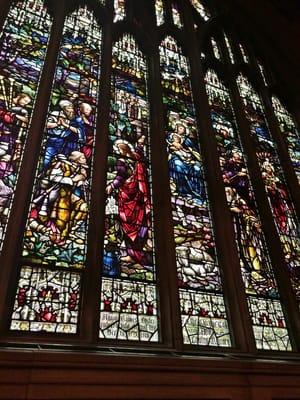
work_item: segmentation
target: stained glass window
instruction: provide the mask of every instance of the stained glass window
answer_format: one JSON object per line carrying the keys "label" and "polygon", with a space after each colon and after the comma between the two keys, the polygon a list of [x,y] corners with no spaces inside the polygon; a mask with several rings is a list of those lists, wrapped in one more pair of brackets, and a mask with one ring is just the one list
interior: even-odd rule
{"label": "stained glass window", "polygon": [[164,22],[164,4],[163,0],[156,0],[155,3],[155,7],[156,17],[157,25],[159,26],[163,24]]}
{"label": "stained glass window", "polygon": [[173,21],[175,25],[179,28],[182,28],[183,26],[182,18],[180,13],[178,7],[177,3],[172,3],[172,11]]}
{"label": "stained glass window", "polygon": [[125,8],[125,0],[114,0],[114,22],[120,21],[124,19],[126,15]]}
{"label": "stained glass window", "polygon": [[243,45],[241,44],[239,44],[240,51],[242,56],[243,61],[246,63],[250,62],[249,61],[249,60]]}
{"label": "stained glass window", "polygon": [[165,131],[168,155],[174,235],[175,241],[183,336],[185,344],[217,346],[230,346],[231,342],[222,289],[220,270],[218,263],[209,203],[207,198],[206,183],[195,115],[191,90],[189,65],[187,59],[172,37],[166,37],[160,46],[160,54],[164,105],[166,122]]}
{"label": "stained glass window", "polygon": [[214,56],[219,60],[221,59],[221,54],[217,43],[215,39],[213,38],[212,37],[211,42]]}
{"label": "stained glass window", "polygon": [[253,88],[246,77],[239,75],[237,80],[240,93],[243,100],[247,119],[249,120],[252,135],[253,143],[257,156],[261,172],[269,202],[280,239],[287,266],[290,274],[292,285],[295,291],[298,301],[300,301],[300,276],[299,272],[300,258],[300,241],[298,233],[298,222],[285,180],[277,151],[276,145],[271,135],[266,119],[262,102],[259,96]]}
{"label": "stained glass window", "polygon": [[272,99],[272,103],[274,111],[279,123],[280,129],[282,133],[288,148],[289,153],[295,172],[300,184],[300,138],[299,131],[294,121],[292,116],[283,105],[277,97],[273,96]]}
{"label": "stained glass window", "polygon": [[231,212],[235,233],[235,239],[239,255],[240,264],[255,336],[257,348],[268,350],[291,350],[291,346],[279,297],[277,285],[275,280],[257,207],[255,197],[242,147],[239,138],[234,114],[228,89],[223,84],[213,70],[209,70],[205,77],[211,112],[211,118],[216,139],[227,201]]}
{"label": "stained glass window", "polygon": [[51,21],[46,10],[43,6],[43,2],[38,0],[18,2],[10,9],[0,39],[0,125],[1,129],[0,140],[0,251],[1,249],[13,200],[24,148],[31,122],[32,112],[36,96],[41,73],[46,53]]}
{"label": "stained glass window", "polygon": [[210,19],[211,18],[211,14],[210,13],[204,6],[200,0],[190,0],[192,5],[193,5],[202,18],[206,21]]}
{"label": "stained glass window", "polygon": [[87,230],[91,185],[91,168],[92,164],[99,76],[100,72],[101,32],[91,12],[86,8],[81,8],[67,18],[60,47],[51,98],[31,204],[24,237],[21,272],[13,315],[11,329],[16,330],[38,330],[56,332],[75,333],[77,329],[82,274],[73,270],[83,271],[86,262],[87,242]]}
{"label": "stained glass window", "polygon": [[235,61],[234,56],[231,45],[229,39],[225,33],[224,35],[225,41],[227,48],[230,60],[233,65]]}
{"label": "stained glass window", "polygon": [[101,297],[100,338],[155,342],[159,341],[158,328],[156,274],[154,255],[151,176],[149,145],[149,108],[147,86],[147,67],[145,57],[132,36],[126,34],[113,46],[113,68],[111,84],[111,108],[109,132],[110,143],[108,160],[106,213]]}

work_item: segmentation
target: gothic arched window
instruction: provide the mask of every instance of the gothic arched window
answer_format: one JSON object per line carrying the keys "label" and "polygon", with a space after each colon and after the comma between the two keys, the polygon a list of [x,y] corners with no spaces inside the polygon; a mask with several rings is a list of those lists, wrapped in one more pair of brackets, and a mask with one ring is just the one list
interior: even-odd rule
{"label": "gothic arched window", "polygon": [[237,79],[239,90],[244,103],[246,116],[249,123],[253,146],[257,157],[261,175],[264,183],[266,192],[284,255],[286,265],[290,275],[292,284],[298,303],[300,299],[300,280],[298,271],[299,267],[300,251],[298,225],[297,219],[293,203],[291,199],[280,162],[275,141],[272,137],[265,114],[262,102],[258,94],[245,76],[240,74]]}
{"label": "gothic arched window", "polygon": [[206,78],[206,84],[211,112],[211,117],[217,143],[219,158],[228,204],[233,220],[236,244],[238,249],[241,271],[245,287],[257,347],[264,349],[291,349],[290,341],[287,333],[286,324],[279,298],[278,290],[272,267],[260,218],[257,208],[257,204],[242,146],[239,137],[231,100],[229,92],[213,69],[207,71]]}
{"label": "gothic arched window", "polygon": [[197,124],[191,90],[190,75],[190,70],[187,59],[174,39],[168,36],[163,41],[160,46],[160,61],[162,78],[163,96],[165,106],[166,140],[168,155],[174,235],[176,246],[176,257],[184,343],[191,344],[217,346],[230,346],[231,342],[226,309],[222,293],[222,282],[220,268],[218,261],[205,178],[204,174],[203,161],[199,145]]}
{"label": "gothic arched window", "polygon": [[51,25],[51,19],[41,0],[32,1],[27,0],[19,2],[11,8],[7,16],[1,36],[0,75],[1,123],[0,153],[1,161],[1,189],[0,212],[0,250],[1,250],[7,223],[10,214],[24,149],[31,123],[32,112],[34,105],[45,58]]}
{"label": "gothic arched window", "polygon": [[287,97],[271,85],[268,65],[256,60],[248,39],[246,48],[239,39],[241,33],[230,27],[219,5],[207,0],[58,0],[10,0],[1,12],[0,69],[0,334],[6,343],[41,343],[110,348],[157,352],[177,352],[185,355],[242,353],[253,356],[289,357],[299,351],[300,251],[296,174],[299,180],[299,134],[296,120],[279,100]]}
{"label": "gothic arched window", "polygon": [[24,235],[21,258],[20,275],[11,326],[12,330],[48,331],[53,332],[76,333],[78,328],[78,316],[81,293],[82,279],[86,265],[88,227],[91,187],[91,175],[95,130],[96,112],[99,89],[101,42],[101,31],[91,12],[86,8],[80,8],[66,18],[62,37],[47,118],[30,207]]}
{"label": "gothic arched window", "polygon": [[101,309],[100,318],[100,337],[114,339],[149,341],[158,342],[158,313],[156,281],[157,272],[155,263],[151,177],[151,158],[149,152],[149,107],[147,83],[148,71],[146,60],[133,37],[127,33],[113,46],[112,55],[113,59],[109,139],[107,183],[106,190],[107,194],[105,220],[104,253],[102,267]]}

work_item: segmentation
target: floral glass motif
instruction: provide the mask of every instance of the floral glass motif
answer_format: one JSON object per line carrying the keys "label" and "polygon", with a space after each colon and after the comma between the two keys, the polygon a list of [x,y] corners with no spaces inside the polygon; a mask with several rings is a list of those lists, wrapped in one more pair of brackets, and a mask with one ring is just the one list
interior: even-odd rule
{"label": "floral glass motif", "polygon": [[34,1],[25,0],[12,6],[7,17],[0,39],[0,159],[0,251],[2,245],[16,186],[24,148],[30,126],[32,113],[45,57],[51,24],[51,20],[43,6],[43,2],[38,0]]}
{"label": "floral glass motif", "polygon": [[248,63],[249,61],[248,57],[244,48],[242,44],[239,44],[240,51],[242,56],[242,60],[243,58],[244,63]]}
{"label": "floral glass motif", "polygon": [[178,7],[177,3],[172,3],[172,13],[173,21],[176,26],[181,29],[183,26],[182,18],[180,13]]}
{"label": "floral glass motif", "polygon": [[159,26],[163,24],[164,22],[164,4],[163,0],[156,0],[155,3],[155,9],[157,25]]}
{"label": "floral glass motif", "polygon": [[204,20],[207,21],[211,18],[211,14],[210,13],[204,6],[200,0],[190,0],[192,5]]}
{"label": "floral glass motif", "polygon": [[215,39],[213,38],[211,38],[211,42],[213,51],[213,53],[216,59],[220,60],[221,59],[221,55],[218,44],[217,43]]}
{"label": "floral glass motif", "polygon": [[28,266],[24,266],[21,270],[18,289],[15,301],[11,324],[11,330],[31,331],[59,333],[76,333],[77,329],[79,310],[80,287],[81,275],[75,272],[67,272],[60,270],[49,270],[41,268],[35,268]]}
{"label": "floral glass motif", "polygon": [[[93,14],[86,8],[80,8],[66,19],[58,59],[42,146],[30,209],[25,231],[22,256],[24,268],[31,265],[33,269],[31,276],[36,280],[27,287],[35,287],[41,281],[36,275],[50,276],[50,272],[43,269],[35,269],[39,266],[66,269],[74,268],[83,269],[86,262],[88,219],[91,185],[91,168],[92,164],[99,76],[100,72],[101,33]],[[52,323],[57,326],[48,328],[52,331],[61,331],[60,324],[67,322],[60,319]],[[64,280],[72,281],[72,272],[64,272]],[[24,288],[24,279],[20,277],[18,292]],[[60,299],[64,298],[67,305],[71,294],[65,294]],[[27,318],[35,321],[33,313],[28,313]],[[29,330],[33,324],[27,323]],[[33,295],[32,300],[36,303]],[[73,328],[70,332],[75,333]]]}
{"label": "floral glass motif", "polygon": [[164,108],[165,106],[165,129],[170,179],[171,199],[175,241],[183,336],[185,344],[216,346],[230,346],[231,342],[224,301],[220,272],[218,264],[209,204],[206,192],[206,183],[204,175],[202,158],[199,144],[197,127],[190,82],[190,72],[187,59],[172,37],[166,37],[160,46],[160,53]]}
{"label": "floral glass motif", "polygon": [[300,137],[299,130],[296,125],[291,114],[290,114],[277,97],[273,96],[272,99],[272,103],[274,111],[279,123],[280,129],[287,145],[289,153],[299,184],[300,184]]}
{"label": "floral glass motif", "polygon": [[154,250],[150,160],[149,147],[149,108],[147,86],[147,67],[145,57],[138,47],[134,37],[125,34],[113,47],[113,64],[111,86],[111,109],[109,131],[109,154],[108,159],[106,212],[101,297],[100,338],[155,342],[159,341],[158,328],[156,275],[154,257]]}
{"label": "floral glass motif", "polygon": [[120,21],[124,19],[126,15],[125,8],[125,0],[114,0],[114,22],[116,22]]}
{"label": "floral glass motif", "polygon": [[249,174],[239,137],[229,92],[213,70],[208,70],[205,78],[211,113],[211,118],[216,140],[227,200],[231,213],[234,226],[236,244],[239,254],[240,264],[255,336],[257,348],[268,350],[291,350],[291,346],[280,301],[279,294],[265,240]]}
{"label": "floral glass motif", "polygon": [[225,41],[229,56],[231,63],[234,64],[235,62],[234,56],[231,45],[229,39],[225,33],[224,34]]}
{"label": "floral glass motif", "polygon": [[252,135],[253,144],[256,152],[270,206],[281,243],[287,266],[290,274],[292,285],[295,291],[298,301],[300,301],[300,275],[299,271],[300,263],[300,241],[298,233],[298,223],[296,215],[287,187],[277,151],[276,145],[271,135],[266,119],[262,102],[260,98],[251,85],[246,77],[240,74],[237,80],[240,94],[243,100],[247,119],[248,119]]}

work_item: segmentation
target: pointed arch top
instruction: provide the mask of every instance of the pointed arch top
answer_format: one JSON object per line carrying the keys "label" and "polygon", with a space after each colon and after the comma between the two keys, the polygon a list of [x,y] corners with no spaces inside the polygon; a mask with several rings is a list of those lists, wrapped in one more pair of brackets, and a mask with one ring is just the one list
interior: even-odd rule
{"label": "pointed arch top", "polygon": [[204,21],[208,21],[212,16],[210,10],[205,6],[201,0],[190,0],[191,5],[192,5]]}
{"label": "pointed arch top", "polygon": [[252,101],[258,104],[261,104],[261,100],[258,93],[256,89],[252,83],[246,75],[242,73],[239,73],[237,77],[237,82],[240,89],[241,96],[244,98],[251,98]]}
{"label": "pointed arch top", "polygon": [[[71,29],[78,33],[79,31],[79,25],[72,25],[70,21],[77,17],[78,21],[81,25],[81,28],[87,29],[88,26],[97,26],[97,30],[101,30],[102,25],[107,17],[105,13],[103,13],[104,9],[100,5],[93,2],[88,1],[70,8],[65,20],[65,27],[69,23]],[[97,31],[95,33],[95,38],[98,39]],[[93,39],[92,33],[89,39]]]}
{"label": "pointed arch top", "polygon": [[[113,64],[117,57],[120,60],[124,68],[124,63],[128,63],[128,69],[133,68],[136,72],[141,74],[147,72],[146,57],[142,47],[134,34],[130,32],[125,32],[114,42],[112,51],[113,57]],[[117,63],[116,63],[115,67],[118,68]]]}
{"label": "pointed arch top", "polygon": [[163,0],[155,0],[155,8],[156,20],[157,26],[160,26],[164,24],[165,22],[165,5]]}
{"label": "pointed arch top", "polygon": [[126,17],[126,11],[125,4],[125,0],[114,0],[114,22],[116,22],[124,20]]}

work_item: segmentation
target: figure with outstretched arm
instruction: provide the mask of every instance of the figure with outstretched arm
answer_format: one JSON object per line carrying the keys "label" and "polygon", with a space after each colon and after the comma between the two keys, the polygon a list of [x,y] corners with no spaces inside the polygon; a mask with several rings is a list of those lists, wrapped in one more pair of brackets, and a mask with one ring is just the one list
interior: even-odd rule
{"label": "figure with outstretched arm", "polygon": [[150,192],[146,167],[144,162],[143,145],[146,137],[142,136],[139,140],[135,148],[128,142],[122,139],[116,140],[114,147],[116,152],[120,154],[119,158],[116,165],[116,175],[112,182],[107,186],[106,191],[108,195],[115,193],[117,201],[119,213],[119,217],[122,234],[126,247],[127,255],[121,256],[121,261],[125,263],[133,263],[138,264],[142,267],[148,262],[146,253],[144,249],[149,237],[149,230],[151,217]]}

